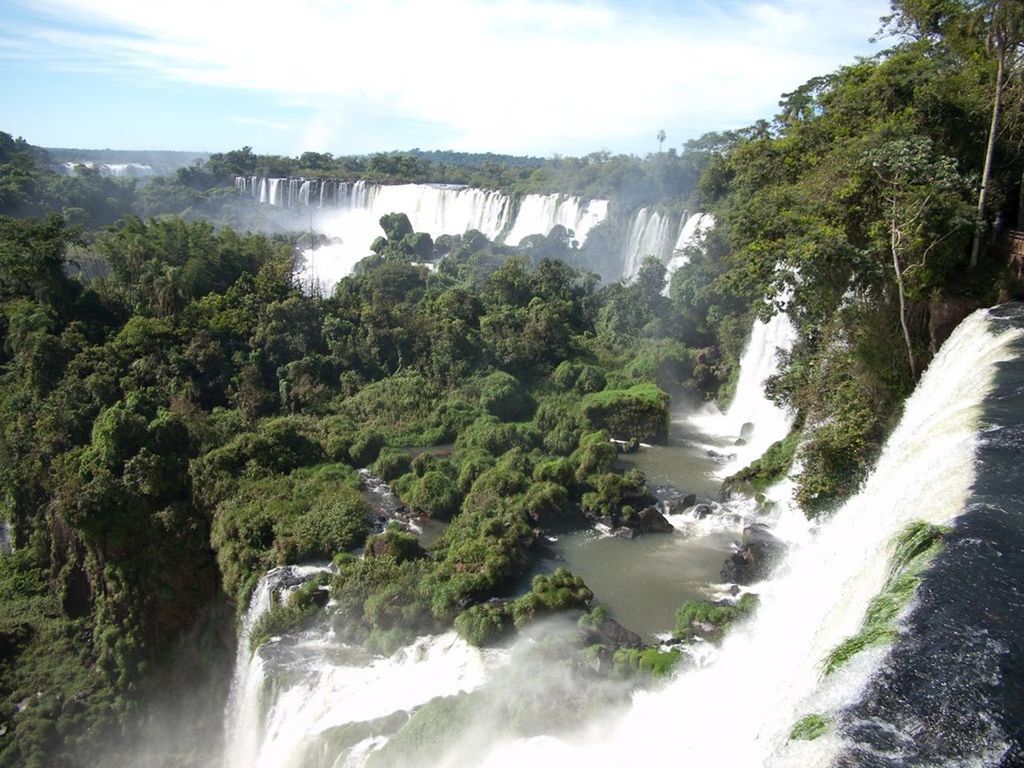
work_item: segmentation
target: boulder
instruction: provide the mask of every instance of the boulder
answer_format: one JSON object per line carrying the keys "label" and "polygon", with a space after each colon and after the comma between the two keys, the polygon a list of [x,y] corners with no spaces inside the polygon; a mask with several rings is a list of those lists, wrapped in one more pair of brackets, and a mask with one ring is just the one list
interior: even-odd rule
{"label": "boulder", "polygon": [[742,539],[738,550],[726,560],[720,573],[724,581],[747,585],[767,578],[785,551],[785,545],[778,539],[772,535],[766,525],[754,524],[744,528]]}
{"label": "boulder", "polygon": [[672,524],[653,506],[648,506],[641,510],[637,515],[635,520],[631,524],[642,533],[670,533],[674,531]]}
{"label": "boulder", "polygon": [[631,539],[637,538],[641,533],[636,529],[631,527],[619,527],[612,530],[612,535],[622,538]]}
{"label": "boulder", "polygon": [[702,520],[710,516],[713,512],[713,508],[708,503],[701,503],[694,506],[691,513],[695,519]]}
{"label": "boulder", "polygon": [[688,493],[676,498],[667,500],[665,504],[666,513],[670,515],[680,514],[697,504],[697,496],[693,493]]}
{"label": "boulder", "polygon": [[604,645],[615,649],[622,648],[642,648],[644,644],[640,636],[624,627],[620,623],[605,615],[595,626],[580,627],[579,631],[582,644],[587,645]]}

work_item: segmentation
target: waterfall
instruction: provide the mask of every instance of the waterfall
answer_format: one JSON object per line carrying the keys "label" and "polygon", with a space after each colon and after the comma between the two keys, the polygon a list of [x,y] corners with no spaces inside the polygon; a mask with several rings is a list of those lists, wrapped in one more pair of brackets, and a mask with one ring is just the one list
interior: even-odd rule
{"label": "waterfall", "polygon": [[142,178],[157,175],[157,170],[150,165],[139,163],[96,163],[92,161],[65,161],[60,166],[60,172],[64,175],[75,175],[78,165],[91,169],[95,168],[101,175],[118,178]]}
{"label": "waterfall", "polygon": [[664,263],[670,254],[671,241],[670,236],[671,224],[669,215],[659,211],[653,211],[647,208],[641,208],[635,215],[629,229],[626,240],[622,274],[623,279],[631,279],[637,275],[644,259],[648,256],[653,256]]}
{"label": "waterfall", "polygon": [[506,651],[472,649],[452,631],[442,635],[422,637],[389,657],[373,657],[358,648],[341,644],[330,627],[317,627],[294,638],[266,644],[254,652],[249,651],[249,635],[257,620],[270,608],[274,592],[292,588],[323,568],[287,566],[272,570],[258,582],[242,627],[226,717],[227,740],[224,768],[276,768],[308,765],[309,756],[318,754],[332,729],[355,725],[370,726],[373,721],[407,712],[435,698],[470,691],[482,685],[487,675],[507,662]]}
{"label": "waterfall", "polygon": [[[789,742],[788,735],[794,723],[809,712],[831,715],[854,702],[887,653],[885,646],[862,652],[837,673],[823,681],[821,664],[827,652],[857,631],[870,601],[883,587],[889,574],[890,540],[912,520],[946,524],[961,514],[974,482],[982,407],[992,387],[1000,362],[1017,357],[1021,330],[993,327],[989,314],[982,310],[963,322],[937,355],[905,407],[904,414],[861,491],[820,527],[815,538],[791,552],[781,570],[761,590],[761,605],[752,620],[735,627],[706,666],[682,673],[663,690],[637,695],[628,713],[611,723],[593,724],[578,741],[546,737],[496,744],[483,766],[555,765],[622,766],[663,764],[668,756],[674,764],[698,766],[830,765],[845,746],[841,736],[830,734],[809,742]],[[878,726],[899,731],[900,722]],[[966,765],[967,753],[954,763]]]}
{"label": "waterfall", "polygon": [[778,353],[790,350],[796,338],[796,332],[787,314],[779,312],[766,322],[759,318],[754,321],[750,337],[740,360],[740,371],[732,401],[724,414],[712,403],[688,420],[704,434],[738,442],[724,451],[732,457],[718,471],[718,476],[727,477],[761,456],[773,443],[784,438],[792,428],[793,414],[769,400],[764,389],[765,381],[778,371]]}
{"label": "waterfall", "polygon": [[581,244],[585,241],[589,231],[607,217],[608,200],[595,200],[583,201],[579,197],[556,194],[545,195],[531,194],[525,196],[521,203],[512,228],[503,241],[508,245],[519,245],[523,238],[532,234],[547,235],[556,225],[560,225],[573,232],[575,240]]}
{"label": "waterfall", "polygon": [[240,768],[251,766],[253,757],[258,753],[263,725],[264,662],[260,652],[250,653],[249,640],[257,621],[272,607],[275,596],[283,595],[316,573],[324,570],[323,566],[284,566],[273,569],[260,579],[253,593],[239,633],[234,672],[226,714],[227,745],[225,768]]}
{"label": "waterfall", "polygon": [[297,274],[301,285],[318,285],[328,293],[338,281],[351,273],[358,262],[369,254],[369,246],[381,233],[379,219],[388,213],[401,212],[407,215],[415,231],[428,233],[435,238],[441,235],[460,235],[476,229],[492,240],[514,245],[530,234],[548,234],[554,226],[561,225],[574,232],[574,239],[581,244],[591,229],[607,216],[608,202],[561,195],[526,195],[516,213],[512,197],[502,192],[454,185],[426,184],[378,185],[360,181],[354,182],[316,181],[297,179],[261,179],[253,177],[239,190],[260,202],[283,208],[319,207],[314,226],[332,240],[329,244],[304,252],[304,263]]}
{"label": "waterfall", "polygon": [[667,280],[670,281],[673,274],[680,268],[686,265],[689,261],[688,249],[699,246],[705,234],[714,227],[715,221],[713,215],[705,213],[696,213],[688,216],[684,215],[680,231],[673,248],[671,257],[667,264]]}
{"label": "waterfall", "polygon": [[[581,721],[573,736],[510,738],[507,724],[488,710],[479,712],[457,764],[493,767],[575,765],[605,768],[672,763],[690,766],[826,766],[857,748],[866,748],[873,758],[846,764],[908,765],[863,744],[862,729],[870,727],[896,742],[916,739],[928,721],[879,718],[858,708],[889,692],[892,676],[877,682],[898,650],[881,645],[862,651],[836,673],[825,678],[821,664],[829,652],[859,629],[869,605],[889,579],[891,540],[913,520],[941,524],[976,518],[982,510],[999,523],[1007,509],[992,511],[998,489],[1017,494],[1017,512],[1024,514],[1019,487],[1020,424],[1019,393],[1024,383],[1022,315],[1019,307],[1015,323],[981,310],[961,324],[928,367],[862,489],[810,535],[792,536],[788,556],[770,580],[755,586],[762,603],[752,618],[733,627],[720,648],[704,644],[691,663],[662,688],[635,694],[627,709]],[[330,629],[318,628],[249,653],[246,635],[271,598],[276,570],[259,583],[245,620],[227,722],[229,730],[227,766],[361,765],[404,721],[404,714],[435,697],[473,690],[516,662],[507,652],[470,649],[452,633],[422,638],[388,658],[370,657],[339,643]],[[1019,549],[992,554],[989,577],[960,563],[951,580],[977,582],[997,596],[976,611],[1009,641],[1021,625],[1005,622],[1000,601],[1018,598]],[[956,667],[964,644],[987,653],[986,670],[1005,656],[983,631],[979,638],[954,634],[939,643],[945,651],[932,666]],[[792,725],[812,712],[837,725],[815,741],[789,741]],[[912,764],[980,765],[974,743],[960,736],[943,742],[956,759]],[[947,612],[940,627],[927,615],[904,632],[951,632],[959,614]],[[960,539],[962,549],[977,552],[994,544],[977,528],[966,528]],[[334,762],[338,749],[327,746],[341,726],[362,738]],[[999,408],[989,412],[1000,374],[1012,359],[1015,378],[1004,380]],[[944,703],[949,687],[935,683],[941,716],[958,716],[956,702]],[[994,685],[967,667],[959,675],[980,687]],[[912,657],[904,677],[920,684],[921,674]],[[985,742],[985,755],[998,761],[1002,745]],[[773,490],[776,497],[787,496],[787,482]],[[898,700],[898,707],[912,707],[918,700]],[[795,521],[779,520],[776,532]],[[523,675],[545,675],[530,667]],[[388,720],[387,732],[374,724]]]}

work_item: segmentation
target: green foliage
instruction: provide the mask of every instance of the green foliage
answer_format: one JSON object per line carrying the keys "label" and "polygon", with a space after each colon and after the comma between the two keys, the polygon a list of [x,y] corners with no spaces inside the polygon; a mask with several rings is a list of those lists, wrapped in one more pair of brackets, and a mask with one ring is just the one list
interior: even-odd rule
{"label": "green foliage", "polygon": [[809,714],[798,720],[791,730],[789,737],[791,741],[812,741],[817,739],[826,734],[830,727],[830,723],[827,718],[819,714]]}
{"label": "green foliage", "polygon": [[755,492],[761,492],[786,477],[792,465],[795,454],[801,439],[801,431],[795,430],[782,440],[771,445],[760,458],[723,481],[723,487],[746,487]]}
{"label": "green foliage", "polygon": [[617,674],[623,677],[629,677],[640,675],[661,679],[670,677],[675,669],[681,657],[679,650],[662,651],[656,648],[639,649],[623,648],[615,651],[613,658],[614,667]]}
{"label": "green foliage", "polygon": [[288,595],[283,602],[275,600],[270,609],[257,620],[249,635],[249,647],[252,652],[274,637],[300,631],[309,625],[320,609],[321,605],[316,598],[316,594],[326,582],[326,573],[319,577],[309,580]]}
{"label": "green foliage", "polygon": [[384,445],[384,438],[378,432],[368,429],[364,429],[357,433],[349,449],[349,456],[354,466],[359,467],[365,467],[373,463],[378,457]]}
{"label": "green foliage", "polygon": [[736,621],[753,613],[759,603],[756,596],[748,593],[744,595],[734,604],[722,602],[694,601],[687,601],[677,611],[674,637],[682,640],[691,639],[697,635],[709,636],[713,638],[721,638],[727,629]]}
{"label": "green foliage", "polygon": [[370,528],[370,508],[358,490],[358,480],[352,471],[342,465],[324,465],[316,468],[298,470],[289,475],[243,480],[232,497],[218,505],[214,514],[211,542],[223,575],[225,589],[241,606],[259,575],[275,565],[311,559],[329,559],[338,552],[363,545]]}
{"label": "green foliage", "polygon": [[592,429],[605,429],[621,439],[636,438],[642,440],[656,440],[667,436],[669,396],[654,384],[642,383],[626,389],[605,390],[587,395],[581,402],[581,414]]}
{"label": "green foliage", "polygon": [[480,647],[491,645],[506,636],[512,627],[511,616],[507,606],[501,603],[483,603],[471,607],[457,616],[454,623],[454,627],[461,637],[472,645]]}
{"label": "green foliage", "polygon": [[408,453],[388,448],[384,448],[371,467],[372,473],[378,477],[389,482],[409,472],[412,466],[412,459]]}
{"label": "green foliage", "polygon": [[413,511],[434,518],[445,520],[449,519],[458,512],[461,498],[454,480],[445,473],[438,471],[428,471],[414,482],[409,490],[403,494],[403,499]]}
{"label": "green foliage", "polygon": [[479,385],[480,391],[479,399],[480,405],[485,411],[503,421],[520,421],[527,417],[532,409],[532,400],[515,377],[501,371],[497,371],[482,379]]}
{"label": "green foliage", "polygon": [[414,534],[403,530],[397,523],[391,522],[383,533],[369,537],[366,542],[366,557],[391,557],[397,564],[422,557],[426,554],[420,545],[418,537]]}

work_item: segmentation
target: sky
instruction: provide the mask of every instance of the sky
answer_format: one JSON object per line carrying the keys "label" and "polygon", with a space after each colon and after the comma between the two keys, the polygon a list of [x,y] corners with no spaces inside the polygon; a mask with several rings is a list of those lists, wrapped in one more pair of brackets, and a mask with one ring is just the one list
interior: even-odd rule
{"label": "sky", "polygon": [[738,128],[774,115],[780,95],[817,76],[881,49],[870,42],[890,4],[884,0],[277,0],[0,0],[0,129],[42,146],[62,147],[223,151],[249,145],[257,152],[293,155],[308,150],[347,154],[414,148],[544,155],[579,155],[600,150],[641,154],[658,149],[656,134],[665,129],[667,148],[710,131]]}

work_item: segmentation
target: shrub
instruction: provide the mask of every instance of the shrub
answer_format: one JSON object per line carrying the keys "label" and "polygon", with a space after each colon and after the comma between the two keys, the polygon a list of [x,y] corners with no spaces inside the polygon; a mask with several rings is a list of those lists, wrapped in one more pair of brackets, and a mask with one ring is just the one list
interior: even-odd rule
{"label": "shrub", "polygon": [[617,437],[625,439],[634,437],[641,440],[657,440],[667,436],[669,396],[652,383],[641,383],[627,389],[607,390],[590,394],[583,399],[580,413],[592,429],[606,429]]}
{"label": "shrub", "polygon": [[513,626],[507,603],[483,603],[471,607],[455,618],[454,626],[459,635],[470,644],[478,647],[490,645],[506,636]]}
{"label": "shrub", "polygon": [[340,488],[328,496],[320,497],[286,529],[289,533],[279,538],[276,547],[279,553],[278,561],[282,563],[295,562],[317,558],[332,558],[336,553],[360,546],[365,540],[370,528],[371,508],[359,492],[349,488]]}
{"label": "shrub", "polygon": [[412,464],[412,458],[408,453],[388,448],[381,451],[371,468],[373,474],[388,482],[392,481],[409,472]]}
{"label": "shrub", "polygon": [[415,482],[403,498],[406,503],[415,511],[436,518],[444,520],[450,519],[458,512],[461,498],[454,481],[446,473],[431,470],[427,472]]}
{"label": "shrub", "polygon": [[372,430],[361,430],[353,440],[349,452],[350,459],[355,467],[365,467],[371,464],[378,456],[384,444],[384,440],[380,434]]}
{"label": "shrub", "polygon": [[503,421],[519,421],[528,417],[534,406],[532,399],[515,377],[503,371],[496,371],[483,379],[480,383],[479,404],[485,411]]}
{"label": "shrub", "polygon": [[396,523],[390,523],[383,533],[370,537],[366,543],[365,554],[366,558],[381,557],[390,557],[398,563],[423,557],[426,553],[420,545],[418,538],[415,534],[405,531]]}

